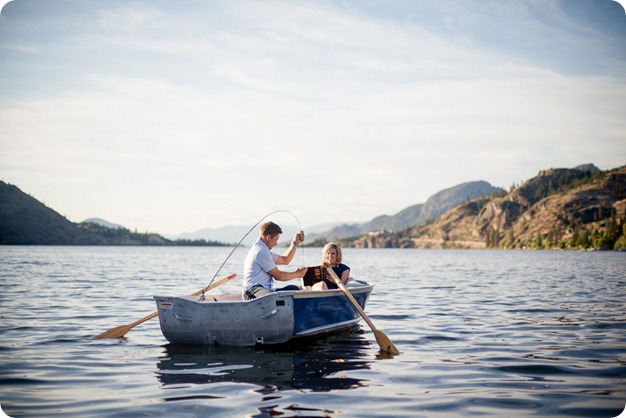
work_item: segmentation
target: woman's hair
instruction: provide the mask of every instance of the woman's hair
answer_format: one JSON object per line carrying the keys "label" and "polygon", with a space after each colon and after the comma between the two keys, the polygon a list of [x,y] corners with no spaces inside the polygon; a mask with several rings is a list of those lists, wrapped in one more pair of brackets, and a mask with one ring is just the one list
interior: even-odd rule
{"label": "woman's hair", "polygon": [[337,244],[333,242],[329,242],[323,247],[322,252],[323,257],[322,260],[326,259],[325,258],[325,255],[327,251],[333,248],[336,249],[337,253],[337,263],[341,263],[342,259],[342,253],[341,249]]}
{"label": "woman's hair", "polygon": [[282,234],[282,230],[279,225],[278,225],[273,222],[269,221],[261,225],[260,230],[260,237],[263,237],[267,235],[271,235],[273,237],[278,234]]}

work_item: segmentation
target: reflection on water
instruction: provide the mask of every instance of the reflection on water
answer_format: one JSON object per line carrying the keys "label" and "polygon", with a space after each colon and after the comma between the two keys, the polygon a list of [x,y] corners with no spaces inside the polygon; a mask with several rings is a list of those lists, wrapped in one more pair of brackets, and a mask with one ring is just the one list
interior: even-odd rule
{"label": "reflection on water", "polygon": [[[348,390],[367,386],[367,382],[360,379],[352,378],[342,374],[348,371],[360,369],[369,369],[371,360],[367,358],[370,343],[355,329],[320,340],[303,342],[275,347],[233,347],[178,345],[170,344],[166,345],[164,355],[158,360],[156,376],[165,389],[171,386],[181,389],[187,385],[210,384],[224,382],[249,383],[260,386],[256,391],[264,395],[292,389],[326,392],[336,390]],[[176,393],[167,395],[166,401],[180,400],[180,396]]]}

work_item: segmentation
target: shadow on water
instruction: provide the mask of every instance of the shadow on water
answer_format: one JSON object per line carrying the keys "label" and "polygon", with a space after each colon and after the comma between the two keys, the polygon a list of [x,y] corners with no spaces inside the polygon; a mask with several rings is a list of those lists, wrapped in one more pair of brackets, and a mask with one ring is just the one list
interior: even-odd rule
{"label": "shadow on water", "polygon": [[[354,389],[367,386],[366,381],[342,375],[350,370],[369,369],[373,359],[368,358],[372,345],[357,331],[349,331],[319,340],[301,342],[278,346],[236,347],[179,345],[169,344],[164,346],[165,352],[158,362],[156,376],[165,389],[169,386],[191,384],[195,385],[227,382],[246,383],[260,386],[257,392],[265,394],[288,390],[308,390],[318,392]],[[165,401],[175,401],[180,399],[169,398]]]}

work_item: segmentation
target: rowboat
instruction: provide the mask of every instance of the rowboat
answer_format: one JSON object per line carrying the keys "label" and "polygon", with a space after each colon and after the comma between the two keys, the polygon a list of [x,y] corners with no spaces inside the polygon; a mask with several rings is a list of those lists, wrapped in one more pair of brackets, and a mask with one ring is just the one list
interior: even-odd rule
{"label": "rowboat", "polygon": [[[317,337],[345,330],[355,326],[362,317],[357,308],[341,289],[315,291],[302,290],[296,291],[279,291],[251,300],[243,300],[240,294],[227,294],[207,297],[202,301],[196,296],[179,297],[165,296],[154,296],[157,307],[161,330],[165,338],[171,343],[206,345],[249,346],[268,344],[280,344],[307,338]],[[350,279],[346,287],[359,306],[363,310],[374,286],[363,281]]]}

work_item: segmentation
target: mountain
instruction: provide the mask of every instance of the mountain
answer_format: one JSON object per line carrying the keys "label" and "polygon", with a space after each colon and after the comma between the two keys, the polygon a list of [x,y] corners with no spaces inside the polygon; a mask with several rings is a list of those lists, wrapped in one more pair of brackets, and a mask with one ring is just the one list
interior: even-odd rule
{"label": "mountain", "polygon": [[400,230],[410,227],[423,225],[435,219],[440,215],[463,202],[479,197],[505,192],[500,188],[495,187],[484,181],[474,181],[460,184],[456,186],[443,190],[428,198],[425,203],[410,206],[393,215],[382,215],[374,218],[368,222],[360,224],[344,224],[311,237],[318,245],[328,241],[339,240],[379,231],[390,230]]}
{"label": "mountain", "polygon": [[107,228],[114,229],[126,229],[121,225],[112,223],[107,221],[100,218],[89,218],[85,220],[81,223],[90,223],[99,225]]}
{"label": "mountain", "polygon": [[134,233],[123,227],[97,218],[92,218],[79,224],[73,223],[55,211],[49,208],[34,198],[21,191],[18,187],[0,181],[0,245],[224,245],[216,242],[182,240],[172,241],[154,233]]}
{"label": "mountain", "polygon": [[343,244],[358,247],[466,248],[556,248],[563,249],[596,248],[610,249],[626,247],[626,237],[623,232],[626,227],[626,166],[604,172],[591,164],[570,169],[554,169],[544,170],[507,194],[481,197],[464,203],[446,212],[430,224],[398,231],[364,235]]}
{"label": "mountain", "polygon": [[[361,247],[446,248],[497,248],[626,249],[626,166],[603,172],[592,164],[585,164],[571,169],[563,168],[543,170],[536,176],[507,192],[481,181],[465,183],[442,191],[432,196],[424,203],[411,206],[391,216],[383,215],[361,224],[324,225],[307,229],[307,244],[311,245],[316,231],[318,238],[312,245],[321,245],[330,237],[345,246]],[[208,240],[192,234],[172,240],[153,233],[138,234],[118,225],[93,217],[77,225],[14,186],[0,181],[0,245],[225,245],[216,240],[217,232],[231,234],[224,241],[238,243],[247,232],[250,243],[256,239],[257,227],[247,226],[221,228],[203,231],[214,235]],[[284,238],[280,244],[286,244],[299,228],[283,224]]]}
{"label": "mountain", "polygon": [[503,189],[495,187],[484,181],[477,181],[475,182],[465,183],[442,191],[429,198],[424,204],[419,220],[418,225],[427,223],[434,220],[442,214],[463,202],[484,196],[489,196],[505,192]]}
{"label": "mountain", "polygon": [[[201,239],[235,244],[243,239],[242,244],[248,246],[253,244],[258,237],[258,230],[259,226],[249,225],[243,226],[228,226],[216,228],[206,228],[190,233],[179,234],[178,239]],[[283,231],[279,245],[286,244],[298,231],[298,227],[293,225],[286,225],[280,224]],[[315,236],[315,234],[335,227],[337,223],[318,225],[304,228],[307,236],[307,242],[310,236]],[[245,238],[243,237],[248,234]]]}
{"label": "mountain", "polygon": [[47,244],[55,245],[80,244],[100,244],[97,239],[53,210],[47,207],[32,197],[24,193],[17,187],[0,181],[0,244],[34,245]]}
{"label": "mountain", "polygon": [[[183,233],[177,236],[180,239],[209,239],[223,242],[234,243],[239,242],[250,229],[250,226],[224,226],[226,227],[212,228],[206,228],[190,233]],[[256,234],[250,231],[250,235],[254,235],[254,239],[256,239]]]}

